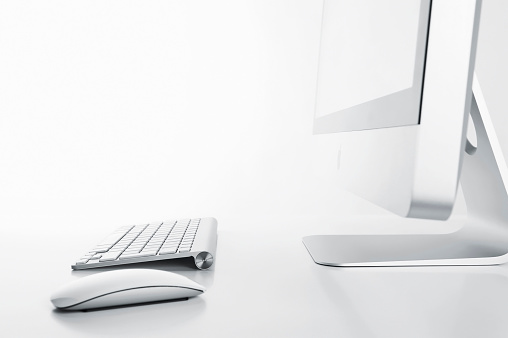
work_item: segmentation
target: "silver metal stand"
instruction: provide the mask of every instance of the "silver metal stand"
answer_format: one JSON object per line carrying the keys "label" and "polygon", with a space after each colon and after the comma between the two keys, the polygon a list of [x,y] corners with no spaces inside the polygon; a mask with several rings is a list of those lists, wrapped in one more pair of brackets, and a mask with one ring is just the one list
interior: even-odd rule
{"label": "silver metal stand", "polygon": [[303,242],[315,262],[322,265],[339,266],[409,266],[432,265],[493,265],[508,262],[508,195],[503,179],[508,182],[508,171],[478,84],[475,81],[471,115],[476,129],[477,139],[477,150],[469,144],[464,158],[460,181],[468,210],[467,221],[457,232],[445,234],[405,235],[320,235],[304,237]]}

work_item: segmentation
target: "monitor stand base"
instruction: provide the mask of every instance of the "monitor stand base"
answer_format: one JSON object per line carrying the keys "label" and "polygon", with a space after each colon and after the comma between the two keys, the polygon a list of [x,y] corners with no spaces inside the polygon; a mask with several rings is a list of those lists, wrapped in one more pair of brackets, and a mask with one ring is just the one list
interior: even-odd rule
{"label": "monitor stand base", "polygon": [[434,265],[493,265],[508,262],[508,195],[503,179],[508,180],[508,170],[480,89],[475,78],[473,88],[474,96],[471,109],[471,115],[476,130],[477,140],[477,149],[468,143],[464,157],[460,181],[467,207],[467,220],[460,229],[452,233],[443,234],[407,235],[319,235],[304,237],[303,242],[315,262],[319,264],[333,266],[411,266]]}

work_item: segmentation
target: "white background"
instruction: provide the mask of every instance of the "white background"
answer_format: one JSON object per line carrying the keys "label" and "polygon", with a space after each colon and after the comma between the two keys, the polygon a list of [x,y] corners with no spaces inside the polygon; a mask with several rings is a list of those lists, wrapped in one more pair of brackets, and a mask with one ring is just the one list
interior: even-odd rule
{"label": "white background", "polygon": [[[300,214],[304,216],[379,213],[385,212],[336,186],[338,135],[312,136],[312,127],[321,13],[321,1],[223,1],[85,1],[5,1],[0,4],[0,221],[1,226],[47,232],[38,226],[42,220],[51,232],[67,228],[96,232],[99,236],[118,225],[177,217],[212,216],[218,217]],[[477,68],[493,118],[504,113],[507,69],[506,34],[501,35],[508,4],[500,0],[484,0]],[[500,138],[508,149],[508,139],[500,131]]]}
{"label": "white background", "polygon": [[[62,1],[2,2],[0,9],[0,151],[1,225],[45,232],[71,228],[78,232],[85,230],[101,235],[118,225],[170,218],[209,216],[222,217],[280,214],[338,214],[363,210],[362,202],[336,188],[337,136],[312,137],[312,128],[321,10],[321,4],[313,1],[232,1],[97,1],[75,2]],[[52,229],[39,229],[40,221]],[[242,228],[240,220],[234,227]]]}
{"label": "white background", "polygon": [[[118,225],[170,218],[213,216],[219,218],[219,226],[242,228],[242,218],[284,216],[330,219],[346,215],[386,213],[380,209],[337,187],[336,161],[340,135],[311,136],[322,2],[308,1],[223,1],[77,1],[3,1],[0,5],[0,220],[3,233],[43,233],[72,232],[76,235],[90,233],[102,236]],[[508,4],[500,0],[484,0],[477,65],[478,75],[507,157],[506,79],[508,75],[507,26],[505,22]],[[281,228],[291,229],[291,224],[281,224]],[[258,222],[259,230],[264,232],[263,222]]]}

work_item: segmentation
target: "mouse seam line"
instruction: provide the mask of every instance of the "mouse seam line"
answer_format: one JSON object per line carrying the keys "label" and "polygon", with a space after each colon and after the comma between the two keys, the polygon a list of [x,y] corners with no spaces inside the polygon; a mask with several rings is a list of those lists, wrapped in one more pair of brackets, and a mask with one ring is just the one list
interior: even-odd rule
{"label": "mouse seam line", "polygon": [[204,291],[197,289],[189,287],[183,287],[171,285],[167,285],[169,286],[150,286],[138,287],[130,288],[122,290],[110,292],[102,295],[91,298],[69,306],[64,307],[60,307],[60,309],[68,309],[79,305],[93,300],[102,297],[121,292],[139,289],[156,288],[161,288],[174,287],[182,289],[187,289],[197,291],[203,293]]}

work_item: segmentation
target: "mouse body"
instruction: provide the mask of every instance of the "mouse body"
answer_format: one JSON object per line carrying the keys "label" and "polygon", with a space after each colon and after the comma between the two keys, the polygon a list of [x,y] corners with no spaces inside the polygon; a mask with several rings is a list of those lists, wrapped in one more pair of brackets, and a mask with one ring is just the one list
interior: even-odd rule
{"label": "mouse body", "polygon": [[183,276],[172,272],[150,269],[126,269],[98,273],[75,280],[64,286],[52,294],[50,299],[56,308],[64,310],[84,310],[98,308],[176,299],[183,299],[196,296],[202,293],[206,290],[203,286]]}

